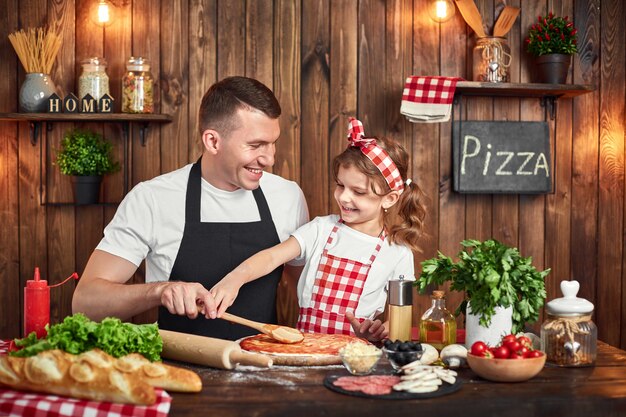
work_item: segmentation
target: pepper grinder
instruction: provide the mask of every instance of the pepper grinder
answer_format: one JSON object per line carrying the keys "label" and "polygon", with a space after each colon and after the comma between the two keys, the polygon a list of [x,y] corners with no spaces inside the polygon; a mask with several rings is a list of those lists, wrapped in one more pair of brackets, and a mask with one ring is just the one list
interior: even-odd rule
{"label": "pepper grinder", "polygon": [[399,275],[399,279],[393,279],[389,281],[389,339],[393,341],[397,340],[404,341],[411,341],[412,313],[412,280],[405,280],[403,275]]}
{"label": "pepper grinder", "polygon": [[45,337],[47,333],[45,326],[50,322],[50,288],[47,284],[47,280],[41,280],[40,275],[39,268],[35,267],[34,276],[33,280],[28,280],[24,289],[24,337],[28,336],[33,330],[36,334],[37,338]]}

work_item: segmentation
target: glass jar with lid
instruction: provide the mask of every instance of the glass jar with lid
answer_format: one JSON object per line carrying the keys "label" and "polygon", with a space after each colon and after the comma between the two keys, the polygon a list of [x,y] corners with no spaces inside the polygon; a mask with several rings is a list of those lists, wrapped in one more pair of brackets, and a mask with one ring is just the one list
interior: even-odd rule
{"label": "glass jar with lid", "polygon": [[122,112],[129,113],[154,113],[154,81],[150,69],[149,61],[142,57],[130,57],[126,66],[127,70],[122,79]]}
{"label": "glass jar with lid", "polygon": [[94,99],[98,100],[105,94],[109,94],[109,78],[106,72],[106,68],[107,64],[105,58],[95,57],[91,57],[81,61],[82,68],[82,72],[79,78],[78,87],[78,91],[79,99],[82,99],[87,94],[91,95]]}
{"label": "glass jar with lid", "polygon": [[511,51],[507,39],[503,37],[488,36],[477,39],[475,47],[473,49],[473,80],[485,82],[508,82],[510,79],[509,69],[511,62]]}
{"label": "glass jar with lid", "polygon": [[579,283],[573,280],[569,281],[563,280],[561,284],[561,291],[565,297],[555,299],[547,303],[546,307],[547,317],[541,328],[541,349],[547,353],[547,362],[559,366],[568,366],[573,367],[590,366],[595,363],[597,348],[597,328],[591,319],[594,307],[592,303],[585,299],[576,297],[579,289]]}

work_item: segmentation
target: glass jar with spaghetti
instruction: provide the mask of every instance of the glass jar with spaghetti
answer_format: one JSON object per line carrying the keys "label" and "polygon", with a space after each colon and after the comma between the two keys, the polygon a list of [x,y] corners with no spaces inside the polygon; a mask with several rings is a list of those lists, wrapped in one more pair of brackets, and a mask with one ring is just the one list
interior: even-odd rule
{"label": "glass jar with spaghetti", "polygon": [[507,39],[503,37],[482,37],[477,39],[475,47],[473,49],[473,80],[485,82],[509,82],[510,78],[509,69],[511,62],[511,51]]}
{"label": "glass jar with spaghetti", "polygon": [[546,307],[547,317],[541,328],[541,345],[547,356],[547,362],[557,366],[572,367],[591,366],[595,363],[597,348],[597,329],[591,318],[594,307],[592,303],[585,299],[576,297],[579,287],[579,282],[573,281],[561,281],[561,290],[564,297],[555,299],[547,303]]}
{"label": "glass jar with spaghetti", "polygon": [[142,57],[130,57],[126,66],[127,70],[122,79],[122,112],[129,113],[154,113],[154,81],[150,70],[150,66],[148,60]]}

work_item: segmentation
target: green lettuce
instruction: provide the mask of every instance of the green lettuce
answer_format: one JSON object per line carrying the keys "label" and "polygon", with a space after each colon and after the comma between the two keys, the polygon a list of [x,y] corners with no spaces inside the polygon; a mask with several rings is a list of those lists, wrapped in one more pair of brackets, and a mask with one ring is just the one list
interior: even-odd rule
{"label": "green lettuce", "polygon": [[135,324],[123,322],[116,318],[109,317],[104,319],[99,323],[92,321],[82,314],[78,313],[67,317],[61,323],[46,327],[47,331],[47,338],[37,339],[36,334],[33,332],[23,339],[15,339],[15,345],[22,349],[9,353],[14,356],[26,357],[35,355],[45,350],[58,349],[74,354],[79,354],[94,348],[98,348],[117,358],[132,353],[139,353],[151,361],[160,361],[160,355],[163,346],[157,324]]}

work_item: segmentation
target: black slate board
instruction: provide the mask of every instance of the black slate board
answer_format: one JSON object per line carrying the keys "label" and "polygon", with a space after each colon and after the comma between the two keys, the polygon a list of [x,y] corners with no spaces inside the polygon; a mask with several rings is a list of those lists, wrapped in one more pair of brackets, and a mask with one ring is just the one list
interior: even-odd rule
{"label": "black slate board", "polygon": [[524,194],[551,193],[552,189],[554,167],[551,154],[549,125],[545,122],[479,121],[464,121],[453,122],[453,161],[454,191],[461,193],[479,193],[496,194],[501,193]]}
{"label": "black slate board", "polygon": [[[438,397],[453,393],[459,390],[462,386],[462,382],[458,377],[454,384],[451,384],[444,382],[437,391],[426,393],[411,393],[403,391],[393,391],[389,394],[381,395],[373,395],[367,394],[361,391],[350,391],[334,385],[333,382],[340,377],[349,376],[355,376],[344,370],[342,371],[329,373],[325,378],[323,382],[325,387],[335,392],[342,394],[359,397],[392,400],[424,399]],[[390,375],[390,373],[379,373],[371,375]]]}

